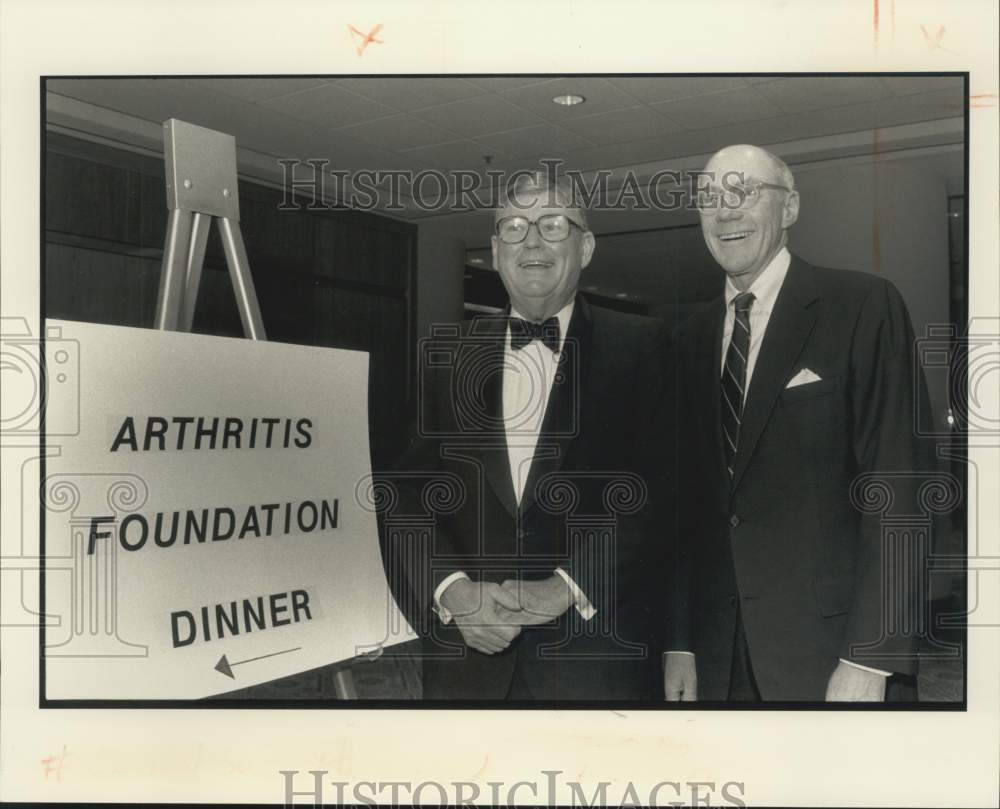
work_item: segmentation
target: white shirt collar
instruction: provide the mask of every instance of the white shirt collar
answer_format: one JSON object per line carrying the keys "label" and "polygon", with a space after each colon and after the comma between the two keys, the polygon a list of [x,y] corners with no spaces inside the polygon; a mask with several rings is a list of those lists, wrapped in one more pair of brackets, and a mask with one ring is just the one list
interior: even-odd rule
{"label": "white shirt collar", "polygon": [[[575,298],[574,298],[556,314],[560,328],[560,341],[559,346],[561,351],[565,341],[570,321],[575,308]],[[526,320],[530,320],[519,313],[512,305],[511,310],[511,316]],[[510,330],[508,326],[507,333],[507,346],[510,347]]]}
{"label": "white shirt collar", "polygon": [[[790,265],[791,257],[787,247],[782,247],[751,285],[747,291],[753,293],[755,298],[752,311],[756,313],[765,311],[771,312]],[[733,300],[740,292],[733,283],[731,278],[727,277],[725,289],[725,303],[728,310]]]}

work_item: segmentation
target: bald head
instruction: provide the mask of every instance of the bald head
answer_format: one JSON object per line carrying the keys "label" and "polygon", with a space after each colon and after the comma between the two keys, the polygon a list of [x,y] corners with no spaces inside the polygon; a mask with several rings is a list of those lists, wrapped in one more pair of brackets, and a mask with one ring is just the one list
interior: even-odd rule
{"label": "bald head", "polygon": [[740,144],[725,147],[712,156],[705,167],[705,171],[715,171],[722,166],[724,171],[732,170],[726,167],[735,165],[745,167],[741,170],[756,179],[775,184],[794,190],[794,176],[785,162],[772,153],[760,147],[746,144]]}
{"label": "bald head", "polygon": [[707,208],[701,211],[701,226],[707,247],[736,288],[745,292],[787,242],[787,229],[797,220],[799,209],[799,196],[794,186],[794,176],[784,161],[766,150],[752,145],[741,144],[726,147],[713,155],[704,168],[713,187],[728,190],[743,187],[738,204]]}

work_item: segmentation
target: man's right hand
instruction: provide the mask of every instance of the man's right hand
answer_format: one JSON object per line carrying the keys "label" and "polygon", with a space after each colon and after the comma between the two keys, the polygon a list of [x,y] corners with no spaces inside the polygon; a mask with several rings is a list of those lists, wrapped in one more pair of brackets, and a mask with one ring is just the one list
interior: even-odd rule
{"label": "man's right hand", "polygon": [[440,596],[441,605],[450,612],[467,645],[485,654],[493,654],[503,651],[521,631],[520,626],[504,623],[498,614],[497,605],[515,612],[521,609],[517,595],[504,590],[498,584],[489,582],[475,582],[469,579],[458,579],[448,586]]}
{"label": "man's right hand", "polygon": [[695,655],[684,652],[667,652],[664,656],[664,693],[666,701],[697,701],[697,681],[695,659]]}

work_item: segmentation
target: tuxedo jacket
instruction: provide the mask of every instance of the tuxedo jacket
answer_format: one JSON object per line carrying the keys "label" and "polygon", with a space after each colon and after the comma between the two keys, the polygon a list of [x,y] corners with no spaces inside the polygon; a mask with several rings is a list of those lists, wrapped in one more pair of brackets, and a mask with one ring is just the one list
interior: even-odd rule
{"label": "tuxedo jacket", "polygon": [[[521,501],[517,502],[509,464],[502,403],[502,384],[507,317],[486,317],[437,333],[421,352],[418,436],[396,469],[404,478],[410,473],[416,486],[402,486],[410,512],[422,514],[431,526],[428,550],[413,546],[399,556],[407,559],[407,575],[421,611],[430,616],[435,588],[450,574],[462,570],[474,580],[544,579],[559,567],[568,573],[595,607],[598,615],[585,622],[574,606],[557,622],[524,630],[505,652],[487,656],[465,646],[454,623],[445,625],[435,617],[428,619],[424,661],[424,696],[428,699],[504,699],[516,674],[534,697],[545,699],[649,699],[658,694],[658,649],[662,642],[663,570],[655,558],[662,550],[645,523],[649,488],[640,459],[663,381],[664,332],[660,321],[603,309],[577,297]],[[439,477],[441,498],[427,498],[428,474]]]}
{"label": "tuxedo jacket", "polygon": [[[753,669],[763,699],[823,701],[830,674],[840,658],[889,672],[912,672],[925,583],[922,564],[927,538],[903,527],[893,531],[887,519],[919,513],[918,493],[933,460],[918,438],[918,425],[929,427],[930,409],[922,373],[914,362],[914,337],[904,302],[892,284],[870,273],[815,268],[794,255],[766,329],[746,396],[732,480],[726,469],[721,428],[721,366],[725,302],[721,298],[682,325],[676,335],[673,372],[680,395],[676,424],[678,504],[669,648],[696,652],[699,699],[725,700],[729,685],[737,610],[742,616]],[[820,379],[788,388],[787,384],[805,368]]]}

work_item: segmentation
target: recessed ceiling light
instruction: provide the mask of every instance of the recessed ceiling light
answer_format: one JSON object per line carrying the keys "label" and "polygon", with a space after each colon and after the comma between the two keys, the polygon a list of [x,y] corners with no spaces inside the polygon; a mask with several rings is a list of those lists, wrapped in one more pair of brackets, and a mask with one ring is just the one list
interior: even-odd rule
{"label": "recessed ceiling light", "polygon": [[616,293],[615,297],[619,299],[626,299],[629,297],[627,293],[621,292],[617,293]]}
{"label": "recessed ceiling light", "polygon": [[552,97],[552,102],[558,105],[567,106],[575,106],[585,102],[585,96],[574,94],[563,94]]}

